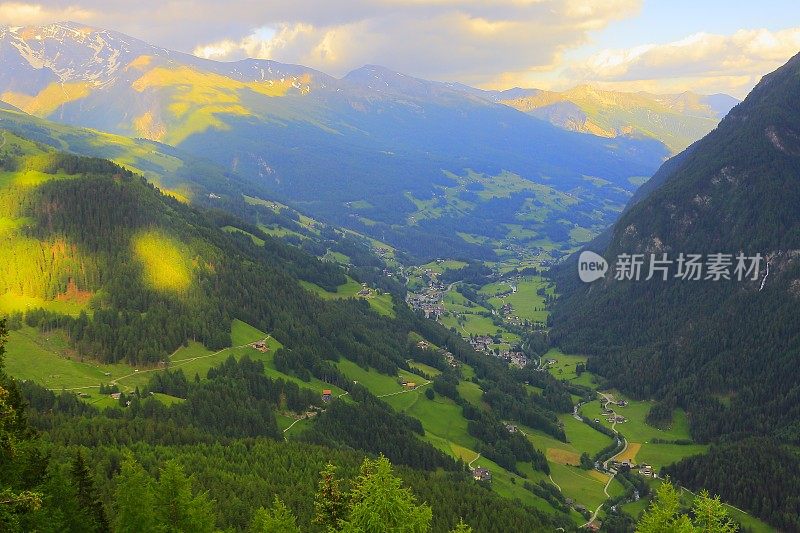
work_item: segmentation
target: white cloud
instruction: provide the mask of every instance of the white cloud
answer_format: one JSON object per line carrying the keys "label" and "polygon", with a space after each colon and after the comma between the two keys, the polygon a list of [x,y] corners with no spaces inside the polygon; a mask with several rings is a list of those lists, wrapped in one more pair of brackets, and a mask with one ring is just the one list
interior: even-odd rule
{"label": "white cloud", "polygon": [[86,21],[94,17],[93,11],[74,6],[59,7],[53,8],[44,6],[40,4],[13,2],[4,2],[0,4],[0,24],[22,26],[43,24],[58,20]]}
{"label": "white cloud", "polygon": [[[284,19],[266,24],[237,37],[229,36],[219,40],[202,42],[193,48],[194,54],[217,59],[233,59],[246,56],[303,64],[338,75],[368,63],[380,64],[415,75],[437,79],[456,79],[469,82],[485,81],[507,70],[551,66],[562,51],[586,43],[589,32],[605,27],[613,21],[632,14],[639,8],[639,0],[492,0],[380,0],[371,2],[346,1],[350,8],[336,4],[347,16],[338,15],[326,20],[318,15],[301,17],[301,13],[273,13],[273,17],[283,15]],[[270,28],[275,34],[264,37],[263,27]]]}
{"label": "white cloud", "polygon": [[771,31],[764,29],[742,29],[730,35],[697,33],[669,43],[644,45],[629,49],[600,51],[583,61],[567,68],[564,73],[567,78],[574,81],[589,81],[644,86],[701,87],[734,91],[740,96],[754,85],[762,75],[775,69],[800,51],[800,28],[790,28],[778,31]]}

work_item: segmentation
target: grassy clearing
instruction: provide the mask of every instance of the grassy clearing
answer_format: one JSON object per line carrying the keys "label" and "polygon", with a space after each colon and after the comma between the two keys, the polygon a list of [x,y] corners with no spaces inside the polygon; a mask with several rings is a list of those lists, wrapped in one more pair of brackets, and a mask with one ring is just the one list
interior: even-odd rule
{"label": "grassy clearing", "polygon": [[[402,391],[404,388],[398,381],[398,377],[392,377],[381,373],[373,369],[366,370],[351,361],[344,359],[340,359],[336,364],[340,371],[350,379],[359,383],[378,396]],[[420,383],[424,382],[420,377]]]}
{"label": "grassy clearing", "polygon": [[708,450],[709,446],[701,444],[682,445],[668,444],[658,444],[648,443],[642,445],[637,456],[637,460],[657,467],[663,467],[678,461],[686,457],[702,454]]}
{"label": "grassy clearing", "polygon": [[161,393],[153,393],[154,397],[164,404],[168,406],[178,404],[185,402],[185,399]]}
{"label": "grassy clearing", "polygon": [[[232,328],[231,332],[232,344],[235,346],[251,343],[267,338],[267,334],[248,324],[235,318],[232,323]],[[273,345],[278,348],[282,346],[279,342],[271,338],[268,340],[272,341],[271,349]]]}
{"label": "grassy clearing", "polygon": [[487,404],[482,400],[483,394],[483,390],[476,383],[469,381],[460,381],[457,387],[458,392],[463,398],[474,406],[488,409]]}
{"label": "grassy clearing", "polygon": [[556,378],[562,380],[574,380],[578,378],[576,371],[576,367],[578,363],[585,363],[587,358],[584,356],[564,354],[560,349],[552,348],[543,356],[543,360],[555,360],[554,364],[548,366],[548,371]]}
{"label": "grassy clearing", "polygon": [[87,315],[91,313],[85,300],[73,299],[45,300],[41,298],[10,293],[0,294],[0,315],[9,314],[15,312],[24,312],[31,309],[42,308],[54,312],[71,316],[78,316],[81,311],[87,311]]}
{"label": "grassy clearing", "polygon": [[604,434],[596,430],[583,422],[576,419],[571,415],[567,414],[560,414],[559,419],[564,425],[564,429],[569,442],[578,450],[585,451],[591,456],[597,453],[611,443],[611,438]]}
{"label": "grassy clearing", "polygon": [[[30,379],[52,390],[71,390],[90,395],[85,400],[100,407],[111,406],[106,396],[97,393],[100,384],[117,383],[123,391],[130,392],[147,384],[153,372],[163,371],[162,367],[150,368],[136,368],[125,363],[103,364],[95,361],[78,359],[70,348],[63,332],[55,331],[44,334],[33,328],[26,327],[18,331],[10,331],[5,360],[7,373],[18,379]],[[248,346],[240,346],[267,337],[265,333],[236,319],[232,326],[232,338],[236,346],[213,353],[200,343],[190,342],[170,356],[168,368],[172,370],[181,369],[190,380],[196,374],[204,379],[209,369],[233,356],[239,358],[245,355],[265,363],[265,374],[274,379],[284,379],[313,390],[331,389],[335,395],[341,395],[344,391],[315,378],[307,382],[279,372],[273,364],[274,352],[282,346],[276,339],[268,338],[269,352],[263,353]]]}
{"label": "grassy clearing", "polygon": [[5,358],[6,370],[12,376],[18,379],[29,379],[54,390],[82,387],[91,388],[99,387],[100,383],[109,383],[114,377],[134,372],[134,368],[125,364],[102,364],[94,362],[85,362],[69,357],[71,355],[63,333],[55,331],[46,335],[31,327],[24,327],[22,330],[9,332]]}
{"label": "grassy clearing", "polygon": [[[577,467],[550,462],[551,475],[556,484],[560,486],[563,494],[568,497],[592,510],[602,503],[607,499],[603,490],[609,477],[601,479],[595,476],[592,471],[583,470]],[[621,491],[622,489],[618,482],[613,481],[608,493],[613,495],[613,490]]]}
{"label": "grassy clearing", "polygon": [[[656,438],[668,440],[685,439],[691,439],[688,420],[684,411],[680,409],[676,409],[673,415],[673,422],[672,427],[664,429],[655,428],[646,423],[645,419],[654,402],[650,401],[640,401],[624,398],[629,402],[625,407],[614,406],[615,412],[629,419],[626,423],[617,424],[616,429],[625,435],[629,442],[636,442],[647,445],[651,440]],[[597,418],[604,425],[610,428],[611,424],[600,414],[601,408],[599,399],[583,405],[581,411],[583,415],[593,419]],[[614,399],[624,399],[621,395],[614,393]]]}
{"label": "grassy clearing", "polygon": [[337,292],[330,292],[313,283],[305,281],[300,281],[301,286],[310,291],[325,299],[359,298],[366,299],[370,305],[378,314],[391,317],[395,317],[394,304],[391,295],[387,293],[379,294],[374,289],[370,290],[370,296],[358,296],[363,286],[348,276],[347,282],[337,287]]}
{"label": "grassy clearing", "polygon": [[[536,276],[527,276],[517,281],[499,282],[486,285],[478,292],[490,297],[489,301],[494,307],[499,308],[507,303],[513,305],[513,315],[532,322],[546,322],[549,313],[545,308],[544,297],[537,292],[541,289],[545,289],[546,294],[553,294],[553,288],[543,278]],[[495,296],[509,291],[516,287],[516,291],[501,297]]]}
{"label": "grassy clearing", "polygon": [[229,233],[240,233],[250,237],[255,244],[259,246],[263,246],[265,242],[264,240],[242,229],[231,226],[226,226],[221,229]]}
{"label": "grassy clearing", "polygon": [[447,270],[457,270],[461,269],[467,265],[467,263],[462,261],[452,260],[435,260],[421,266],[420,268],[434,272],[440,274]]}
{"label": "grassy clearing", "polygon": [[441,374],[441,371],[437,369],[426,364],[414,361],[409,361],[409,366],[414,369],[418,370],[432,377],[435,377]]}

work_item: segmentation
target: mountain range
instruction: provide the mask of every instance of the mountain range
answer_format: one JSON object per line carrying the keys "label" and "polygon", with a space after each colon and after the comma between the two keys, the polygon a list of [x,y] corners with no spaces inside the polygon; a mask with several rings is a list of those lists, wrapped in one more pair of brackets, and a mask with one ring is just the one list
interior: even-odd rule
{"label": "mountain range", "polygon": [[[633,192],[675,148],[710,130],[731,102],[720,97],[640,97],[644,107],[619,107],[618,101],[627,97],[603,93],[601,100],[574,100],[585,111],[592,107],[590,122],[608,130],[602,136],[579,133],[596,127],[573,127],[572,121],[540,120],[513,107],[526,107],[511,98],[533,98],[531,90],[493,94],[411,77],[376,66],[364,66],[339,79],[305,67],[251,59],[230,63],[215,62],[160,48],[116,32],[63,23],[41,27],[7,28],[0,33],[0,100],[30,114],[75,126],[165,143],[257,183],[261,193],[291,204],[313,216],[378,237],[417,256],[431,258],[444,250],[451,255],[492,257],[495,249],[512,243],[579,243],[569,236],[595,234],[611,222]],[[505,184],[499,189],[490,185],[498,180]],[[532,206],[544,212],[533,217]]]}
{"label": "mountain range", "polygon": [[633,136],[653,138],[665,144],[674,155],[715,128],[717,123],[738,103],[737,99],[725,94],[701,95],[690,92],[675,94],[655,94],[644,92],[635,93],[601,90],[588,85],[581,85],[562,92],[515,88],[503,91],[482,91],[454,83],[453,87],[509,106],[549,122],[566,130],[587,133],[603,137]]}

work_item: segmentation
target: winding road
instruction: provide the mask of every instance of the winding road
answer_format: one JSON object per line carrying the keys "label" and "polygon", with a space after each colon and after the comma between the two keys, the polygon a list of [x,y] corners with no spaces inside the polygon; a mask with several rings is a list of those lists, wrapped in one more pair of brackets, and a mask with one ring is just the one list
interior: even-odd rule
{"label": "winding road", "polygon": [[[616,424],[616,420],[612,423],[611,430],[623,441],[624,445],[622,450],[603,462],[603,466],[606,470],[608,467],[608,463],[617,457],[625,453],[628,447],[628,441],[623,437],[619,433],[615,428]],[[598,514],[605,502],[597,507],[589,520],[580,527],[586,527],[596,520]],[[604,493],[608,499],[609,497],[608,489],[616,474],[614,472],[609,478],[604,488]],[[613,402],[613,398],[605,393],[597,392],[601,396],[609,403]],[[612,411],[616,417],[616,412],[612,410]]]}

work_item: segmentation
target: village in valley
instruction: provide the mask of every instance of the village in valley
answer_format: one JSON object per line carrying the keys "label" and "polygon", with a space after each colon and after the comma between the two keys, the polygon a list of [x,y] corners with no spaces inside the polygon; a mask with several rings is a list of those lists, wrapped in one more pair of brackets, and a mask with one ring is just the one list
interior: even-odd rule
{"label": "village in valley", "polygon": [[[423,265],[404,269],[394,275],[407,282],[406,303],[414,310],[456,332],[478,353],[504,361],[509,367],[549,373],[557,379],[575,387],[573,413],[559,415],[559,425],[567,435],[567,442],[561,442],[516,421],[507,421],[504,426],[509,433],[521,433],[546,455],[551,471],[545,480],[558,489],[566,506],[579,517],[578,522],[590,530],[598,530],[608,512],[624,511],[635,516],[646,507],[652,489],[660,483],[659,469],[677,460],[705,450],[707,446],[692,443],[685,412],[677,409],[670,427],[655,428],[645,421],[652,403],[623,397],[619,392],[603,389],[603,380],[588,372],[585,357],[564,354],[555,349],[538,355],[525,349],[525,339],[533,332],[547,333],[548,305],[556,296],[555,287],[537,271],[545,265],[540,260],[524,268],[510,268],[502,264],[490,265],[491,273],[482,280],[460,278],[458,270],[466,268],[468,263],[442,259]],[[479,456],[469,463],[474,481],[499,487],[508,482],[508,473],[485,461]],[[460,364],[449,351],[432,346],[424,339],[416,342],[419,349],[436,349],[453,368]],[[641,479],[634,487],[630,485],[631,476]],[[542,393],[526,382],[525,386],[534,393]],[[579,388],[585,392],[576,395]]]}

